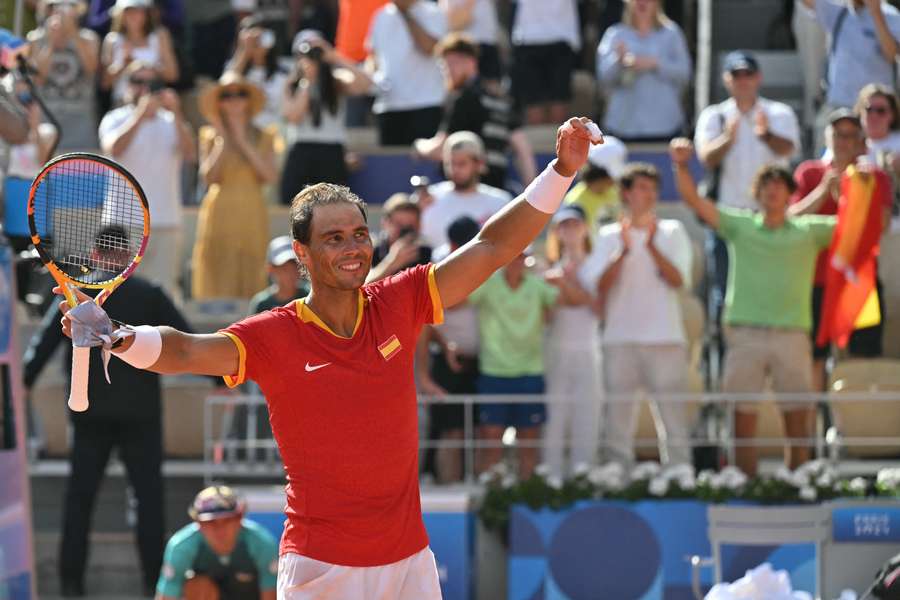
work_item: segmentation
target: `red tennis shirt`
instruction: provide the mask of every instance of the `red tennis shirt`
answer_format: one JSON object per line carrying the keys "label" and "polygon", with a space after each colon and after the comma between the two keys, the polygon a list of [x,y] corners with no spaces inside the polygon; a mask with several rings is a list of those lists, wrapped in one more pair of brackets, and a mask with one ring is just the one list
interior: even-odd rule
{"label": "red tennis shirt", "polygon": [[281,554],[294,553],[332,564],[361,567],[384,565],[404,559],[427,547],[428,541],[422,518],[418,485],[418,446],[417,403],[413,372],[414,352],[422,325],[442,322],[443,312],[432,265],[420,265],[360,289],[358,319],[351,338],[338,337],[302,300],[242,320],[221,332],[233,339],[241,355],[238,374],[224,378],[230,387],[251,379],[258,383],[267,400],[272,430],[283,459],[287,477],[286,521],[280,549]]}

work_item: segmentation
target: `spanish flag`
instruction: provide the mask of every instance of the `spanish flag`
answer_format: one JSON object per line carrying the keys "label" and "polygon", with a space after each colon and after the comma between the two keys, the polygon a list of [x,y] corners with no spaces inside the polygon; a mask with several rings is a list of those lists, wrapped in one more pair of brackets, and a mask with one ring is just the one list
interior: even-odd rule
{"label": "spanish flag", "polygon": [[829,265],[826,278],[821,320],[817,341],[820,346],[833,342],[842,348],[846,346],[853,330],[879,324],[881,319],[876,288],[877,259],[882,228],[882,207],[875,192],[878,181],[874,174],[850,166],[841,178],[841,199],[838,209],[838,220],[829,251]]}

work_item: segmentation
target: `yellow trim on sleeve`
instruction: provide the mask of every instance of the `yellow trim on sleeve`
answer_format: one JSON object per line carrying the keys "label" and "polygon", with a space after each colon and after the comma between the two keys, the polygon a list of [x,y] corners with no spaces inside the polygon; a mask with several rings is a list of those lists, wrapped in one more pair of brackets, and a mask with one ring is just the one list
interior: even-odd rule
{"label": "yellow trim on sleeve", "polygon": [[342,336],[336,333],[317,315],[309,308],[304,299],[297,300],[295,303],[295,310],[298,318],[305,323],[312,323],[332,335],[341,339],[351,339],[359,329],[362,322],[364,307],[364,295],[360,289],[358,299],[358,307],[357,318],[354,327],[353,334],[349,337]]}
{"label": "yellow trim on sleeve", "polygon": [[243,343],[237,335],[231,332],[223,331],[219,331],[219,333],[226,336],[233,341],[237,348],[239,353],[239,367],[236,375],[229,375],[223,376],[223,380],[229,388],[233,388],[245,382],[246,372],[246,349]]}
{"label": "yellow trim on sleeve", "polygon": [[430,296],[432,301],[433,315],[433,319],[432,323],[436,325],[443,323],[444,319],[443,308],[442,301],[437,287],[435,275],[436,265],[432,264],[428,273],[428,285]]}

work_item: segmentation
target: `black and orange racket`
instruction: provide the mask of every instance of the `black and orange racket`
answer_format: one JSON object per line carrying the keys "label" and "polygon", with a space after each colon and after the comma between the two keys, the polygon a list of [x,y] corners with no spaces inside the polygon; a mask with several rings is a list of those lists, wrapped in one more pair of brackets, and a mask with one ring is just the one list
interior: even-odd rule
{"label": "black and orange racket", "polygon": [[[78,304],[74,288],[101,289],[94,301],[100,304],[133,273],[142,258],[147,247],[150,231],[149,206],[144,192],[133,176],[123,167],[110,159],[90,153],[70,153],[54,158],[46,164],[35,178],[30,189],[27,210],[32,241],[42,261],[62,289],[68,303],[73,307]],[[74,412],[88,409],[88,383],[90,348],[73,346],[71,385],[68,405]]]}

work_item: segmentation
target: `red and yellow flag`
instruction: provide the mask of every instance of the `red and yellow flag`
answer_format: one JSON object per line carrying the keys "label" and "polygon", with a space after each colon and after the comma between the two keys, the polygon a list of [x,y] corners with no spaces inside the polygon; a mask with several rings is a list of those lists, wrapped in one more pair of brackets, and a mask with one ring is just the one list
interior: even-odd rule
{"label": "red and yellow flag", "polygon": [[854,330],[879,324],[881,319],[876,288],[877,262],[882,226],[882,207],[878,201],[876,193],[877,179],[873,173],[850,166],[841,179],[841,199],[838,209],[838,221],[829,251],[829,265],[826,278],[823,304],[817,344],[822,345],[832,342],[843,348]]}

